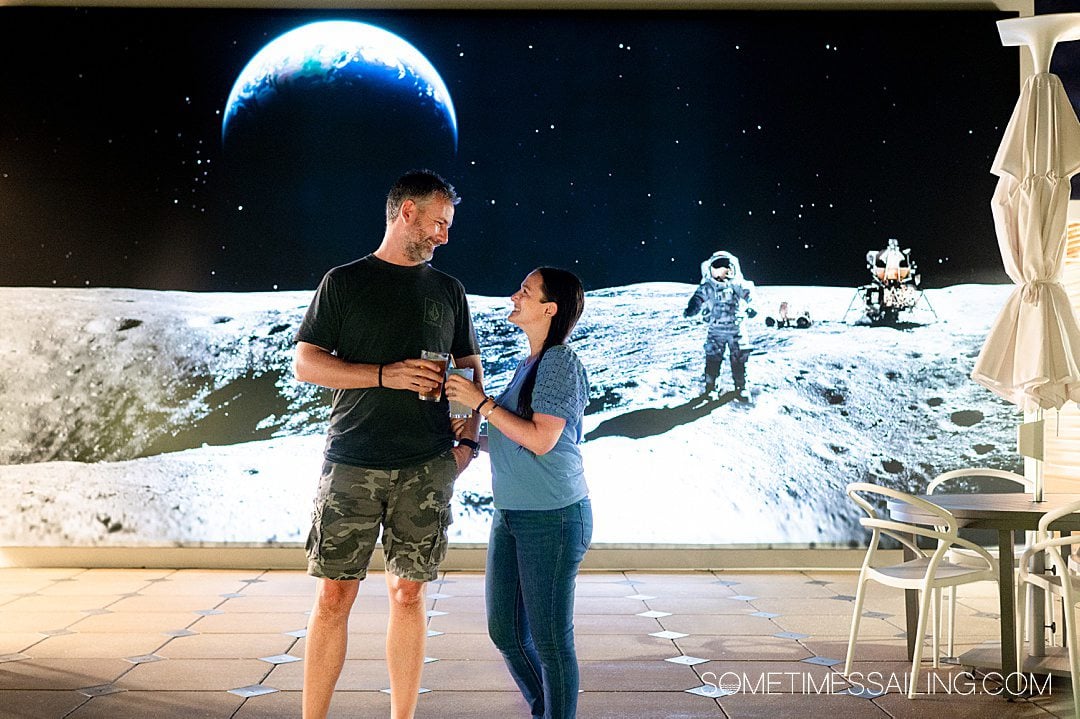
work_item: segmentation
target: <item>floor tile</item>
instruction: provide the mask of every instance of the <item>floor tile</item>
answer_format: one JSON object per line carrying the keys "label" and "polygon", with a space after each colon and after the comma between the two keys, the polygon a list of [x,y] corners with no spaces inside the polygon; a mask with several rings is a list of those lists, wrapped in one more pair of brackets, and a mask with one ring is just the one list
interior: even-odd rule
{"label": "floor tile", "polygon": [[678,614],[740,615],[744,615],[760,607],[758,601],[754,601],[752,606],[740,601],[733,601],[728,594],[707,597],[695,596],[672,596],[666,595],[647,600],[643,602],[650,609],[666,611]]}
{"label": "floor tile", "polygon": [[296,638],[280,634],[265,634],[249,633],[241,636],[226,634],[199,634],[192,636],[174,638],[155,652],[160,656],[172,659],[240,658],[268,656],[288,652],[297,644]]}
{"label": "floor tile", "polygon": [[[278,570],[267,572],[259,577],[265,581],[248,585],[243,591],[244,595],[257,596],[302,596],[313,598],[317,587],[317,580],[303,572]],[[372,585],[372,579],[378,579],[378,584],[384,584],[381,575],[372,575],[361,584]]]}
{"label": "floor tile", "polygon": [[[330,709],[329,719],[353,719],[357,717],[380,717],[389,716],[390,697],[378,691],[339,691],[335,693]],[[282,691],[248,699],[235,715],[234,719],[280,719],[284,717],[299,717],[301,706],[301,691]],[[425,704],[417,712],[418,716],[425,716]],[[419,698],[424,702],[428,694]]]}
{"label": "floor tile", "polygon": [[113,604],[109,605],[109,609],[115,612],[156,613],[171,613],[192,612],[196,610],[213,608],[223,604],[226,600],[218,596],[204,595],[143,595],[120,598]]}
{"label": "floor tile", "polygon": [[609,582],[588,582],[584,583],[578,580],[575,590],[575,596],[579,598],[584,597],[624,597],[636,593],[633,587],[629,587],[625,585],[620,585]]}
{"label": "floor tile", "polygon": [[663,691],[682,690],[700,684],[694,668],[661,661],[580,661],[580,687],[586,691]]}
{"label": "floor tile", "polygon": [[145,717],[149,719],[215,719],[229,717],[241,706],[245,699],[225,692],[213,691],[127,691],[91,699],[65,719],[117,719],[123,717]]}
{"label": "floor tile", "polygon": [[[639,636],[627,635],[575,634],[575,643],[579,661],[600,660],[662,660],[676,655],[680,652],[675,648],[671,640],[665,640],[645,635]],[[685,640],[676,640],[680,643]]]}
{"label": "floor tile", "polygon": [[[308,615],[302,612],[275,612],[273,613],[226,613],[203,617],[189,627],[200,633],[227,633],[231,634],[284,632],[307,626]],[[350,627],[362,619],[353,615],[350,619]]]}
{"label": "floor tile", "polygon": [[423,674],[422,685],[435,691],[444,690],[459,690],[464,686],[483,692],[497,691],[517,693],[517,687],[502,659],[493,661],[441,659],[425,666]]}
{"label": "floor tile", "polygon": [[[529,715],[528,707],[516,688],[512,691],[435,691],[421,697],[417,713],[417,717],[444,717],[456,719],[518,719],[526,719]],[[425,685],[428,680],[425,674]]]}
{"label": "floor tile", "polygon": [[28,611],[14,611],[10,612],[0,612],[0,634],[38,632],[47,631],[67,627],[86,618],[88,615],[75,611],[48,611],[44,612]]}
{"label": "floor tile", "polygon": [[140,632],[157,633],[188,627],[200,617],[196,614],[188,612],[147,612],[143,613],[115,612],[110,614],[94,615],[82,615],[79,621],[71,624],[70,628],[81,633],[117,632],[124,633]]}
{"label": "floor tile", "polygon": [[[442,660],[473,660],[502,661],[502,656],[495,647],[486,633],[478,634],[449,634],[438,637],[428,638],[425,653],[429,656],[436,657]],[[350,656],[352,653],[352,645],[350,645]]]}
{"label": "floor tile", "polygon": [[[350,660],[346,659],[337,684],[338,690],[346,692],[363,692],[378,691],[389,686],[389,676],[384,659],[368,660]],[[268,676],[262,683],[282,690],[297,691],[302,689],[304,665],[303,661],[274,666]]]}
{"label": "floor tile", "polygon": [[125,594],[143,591],[149,586],[145,581],[137,579],[119,580],[80,580],[68,582],[59,582],[37,591],[43,597],[96,596],[117,596]]}
{"label": "floor tile", "polygon": [[772,620],[747,614],[737,615],[678,614],[658,620],[664,629],[691,634],[744,635],[750,634],[764,636],[768,636],[778,631],[784,631]]}
{"label": "floor tile", "polygon": [[45,658],[40,659],[30,659],[0,664],[0,690],[19,689],[42,690],[74,690],[79,688],[111,683],[132,669],[132,665],[120,658],[98,659]]}
{"label": "floor tile", "polygon": [[[624,597],[575,597],[575,615],[631,615],[651,609],[657,609],[657,607],[648,606],[640,600],[628,599]],[[659,600],[650,600],[649,604],[655,603],[659,604]],[[663,611],[674,611],[664,607]]]}
{"label": "floor tile", "polygon": [[952,717],[956,719],[982,719],[987,716],[996,719],[1046,719],[1047,715],[1044,709],[1031,701],[1007,701],[1004,697],[977,692],[975,694],[955,695],[944,694],[922,695],[911,701],[901,694],[891,693],[873,700],[874,704],[885,710],[892,719],[919,719],[930,716]]}
{"label": "floor tile", "polygon": [[23,652],[33,658],[97,658],[124,657],[152,653],[163,645],[169,638],[159,634],[127,633],[100,633],[89,635],[81,633],[74,633],[61,636],[49,637]]}
{"label": "floor tile", "polygon": [[584,615],[575,617],[574,622],[576,635],[597,634],[624,634],[633,636],[644,635],[663,629],[658,620],[632,615],[627,616],[609,615]]}
{"label": "floor tile", "polygon": [[255,658],[238,659],[175,659],[139,664],[114,683],[119,687],[129,691],[144,690],[195,691],[216,691],[225,692],[230,689],[247,685],[261,683],[273,667]]}
{"label": "floor tile", "polygon": [[123,598],[118,594],[91,595],[46,596],[42,595],[20,597],[0,607],[0,617],[9,612],[65,612],[82,611],[90,609],[110,608]]}
{"label": "floor tile", "polygon": [[[25,632],[21,633],[0,633],[0,655],[11,654],[21,652],[25,653],[27,649],[47,638],[46,636],[38,632]],[[0,615],[0,622],[4,621],[3,615]]]}
{"label": "floor tile", "polygon": [[724,715],[714,699],[693,696],[680,691],[589,691],[579,697],[578,712],[579,716],[597,719],[724,719]]}
{"label": "floor tile", "polygon": [[[227,613],[251,613],[255,612],[266,613],[274,612],[285,613],[302,613],[310,611],[313,605],[314,593],[293,595],[250,595],[244,592],[243,596],[225,599],[218,607]],[[373,602],[366,602],[356,601],[353,608],[354,613],[361,611],[372,606]]]}
{"label": "floor tile", "polygon": [[48,719],[64,717],[80,705],[88,701],[86,697],[69,690],[10,690],[2,693],[3,716],[7,719]]}
{"label": "floor tile", "polygon": [[804,719],[809,715],[831,717],[835,719],[889,719],[891,715],[869,700],[841,695],[817,695],[809,696],[797,694],[736,694],[719,699],[719,704],[728,719]]}
{"label": "floor tile", "polygon": [[683,653],[695,656],[717,660],[768,661],[796,661],[814,656],[802,643],[770,636],[738,636],[692,635],[675,641],[678,648]]}

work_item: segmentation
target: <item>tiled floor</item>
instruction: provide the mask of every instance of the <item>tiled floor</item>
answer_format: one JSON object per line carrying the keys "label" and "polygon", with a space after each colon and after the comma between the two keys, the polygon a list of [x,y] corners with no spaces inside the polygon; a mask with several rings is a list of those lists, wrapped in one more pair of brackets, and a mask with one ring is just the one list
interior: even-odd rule
{"label": "tiled floor", "polygon": [[[870,699],[840,693],[851,686],[841,675],[856,574],[849,572],[779,572],[585,573],[578,582],[576,622],[582,686],[579,715],[586,718],[793,717],[1037,717],[1072,716],[1070,684],[1061,680],[1033,699],[1010,702],[995,694],[998,685],[977,675],[974,681],[954,666],[937,670],[929,691],[910,702],[897,686],[906,674],[902,595],[897,591],[871,584],[855,668],[867,688],[886,687],[885,694]],[[299,717],[304,630],[315,581],[297,571],[0,569],[0,717],[35,719],[161,719]],[[428,588],[431,634],[417,717],[528,717],[528,712],[486,634],[482,574],[451,572]],[[387,676],[383,659],[386,598],[381,575],[365,580],[352,618],[349,653],[331,715],[338,717],[388,716]],[[996,596],[992,584],[963,587],[958,623],[963,650],[996,637]],[[720,697],[719,684],[737,691]]]}

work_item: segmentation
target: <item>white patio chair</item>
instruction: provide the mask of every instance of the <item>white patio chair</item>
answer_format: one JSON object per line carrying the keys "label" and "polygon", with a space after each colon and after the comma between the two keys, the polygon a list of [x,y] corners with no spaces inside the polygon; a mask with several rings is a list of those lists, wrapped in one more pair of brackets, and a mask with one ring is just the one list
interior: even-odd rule
{"label": "white patio chair", "polygon": [[[1010,471],[987,468],[964,468],[943,473],[939,475],[928,484],[926,493],[931,495],[943,490],[951,490],[953,485],[962,483],[976,486],[981,490],[989,486],[1000,485],[1002,480],[1014,486],[1014,492],[1033,491],[1034,482],[1023,476]],[[947,657],[955,657],[954,647],[955,639],[955,620],[957,600],[956,587],[951,587],[948,592],[947,647]],[[953,547],[948,551],[947,559],[953,563],[966,566],[979,567],[982,562],[981,556],[963,547]],[[1035,539],[1034,532],[1027,532],[1025,544],[1014,548],[1014,559],[1018,559],[1023,552]],[[995,559],[999,559],[997,546],[986,548]],[[1026,626],[1028,622],[1025,617],[1021,625]],[[996,481],[986,483],[987,479]],[[965,538],[973,539],[970,535]]]}
{"label": "white patio chair", "polygon": [[[1064,641],[1067,645],[1073,694],[1075,716],[1080,717],[1080,650],[1075,611],[1075,606],[1080,600],[1080,578],[1068,559],[1072,549],[1080,545],[1080,534],[1050,537],[1048,526],[1064,516],[1080,511],[1080,500],[1045,514],[1040,520],[1037,532],[1039,540],[1026,549],[1020,557],[1017,590],[1017,614],[1022,617],[1026,605],[1027,585],[1040,588],[1049,595],[1062,598],[1064,631],[1069,633]],[[1030,572],[1031,558],[1045,551],[1045,567],[1054,573],[1035,574]],[[1017,672],[1022,673],[1024,660],[1023,627],[1017,624]]]}
{"label": "white patio chair", "polygon": [[[932,613],[933,629],[933,666],[939,667],[940,605],[940,590],[945,587],[997,578],[997,561],[982,547],[958,536],[958,526],[955,518],[946,510],[930,502],[900,491],[868,483],[852,483],[847,486],[847,494],[868,516],[859,520],[872,534],[859,576],[844,673],[850,675],[865,596],[866,584],[871,580],[887,586],[919,592],[918,625],[907,696],[914,699],[928,622]],[[933,518],[932,526],[916,525],[883,517],[876,503],[882,504],[891,499],[910,505],[920,513]],[[917,558],[896,564],[880,565],[881,539],[886,536],[891,537],[913,552]],[[949,550],[955,547],[968,548],[982,560],[980,568],[952,563],[947,558]],[[917,543],[918,537],[925,537],[937,543],[932,549],[921,549]]]}

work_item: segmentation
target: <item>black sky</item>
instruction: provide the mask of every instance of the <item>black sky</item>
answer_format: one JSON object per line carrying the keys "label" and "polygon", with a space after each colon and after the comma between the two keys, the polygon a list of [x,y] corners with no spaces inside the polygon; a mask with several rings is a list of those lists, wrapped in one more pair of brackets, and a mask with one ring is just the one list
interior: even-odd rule
{"label": "black sky", "polygon": [[284,221],[239,208],[221,150],[221,118],[232,83],[253,54],[283,32],[321,18],[360,20],[397,33],[424,53],[445,80],[456,107],[460,134],[457,157],[437,167],[463,195],[449,245],[438,250],[435,264],[461,278],[471,294],[508,294],[532,266],[554,263],[580,272],[589,289],[648,281],[697,282],[699,262],[718,248],[740,255],[746,275],[760,284],[864,284],[866,253],[896,236],[918,264],[928,286],[1004,280],[988,205],[995,181],[988,169],[1018,93],[1018,49],[1001,47],[994,22],[1005,14],[978,12],[381,12],[0,7],[0,284],[235,291],[313,288],[325,270],[373,250],[381,235],[383,197],[357,197],[350,214]]}

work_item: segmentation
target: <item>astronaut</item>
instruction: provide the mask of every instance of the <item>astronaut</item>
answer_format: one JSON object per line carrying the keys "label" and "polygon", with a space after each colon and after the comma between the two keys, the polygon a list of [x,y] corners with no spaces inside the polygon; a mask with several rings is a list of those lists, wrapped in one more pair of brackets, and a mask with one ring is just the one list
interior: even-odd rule
{"label": "astronaut", "polygon": [[708,324],[705,346],[705,394],[715,395],[721,366],[726,351],[728,355],[736,397],[744,401],[749,398],[746,388],[745,366],[749,351],[742,325],[743,317],[753,318],[758,312],[751,306],[753,283],[742,278],[738,258],[725,251],[718,251],[702,264],[702,280],[686,307],[683,315],[690,317],[701,314]]}

